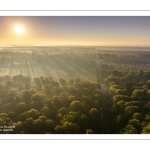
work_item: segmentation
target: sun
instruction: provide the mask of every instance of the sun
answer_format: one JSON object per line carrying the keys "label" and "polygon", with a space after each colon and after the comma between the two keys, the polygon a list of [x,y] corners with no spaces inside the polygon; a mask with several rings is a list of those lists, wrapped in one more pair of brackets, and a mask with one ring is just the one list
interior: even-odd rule
{"label": "sun", "polygon": [[18,34],[23,34],[24,32],[24,28],[22,26],[18,25],[15,27],[15,32]]}

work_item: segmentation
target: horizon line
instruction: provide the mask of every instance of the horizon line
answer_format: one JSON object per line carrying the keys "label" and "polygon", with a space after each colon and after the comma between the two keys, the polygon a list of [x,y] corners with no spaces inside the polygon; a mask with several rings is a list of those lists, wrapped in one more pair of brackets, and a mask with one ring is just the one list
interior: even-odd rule
{"label": "horizon line", "polygon": [[43,46],[48,47],[55,47],[60,46],[65,47],[63,46],[72,47],[76,46],[79,47],[77,46],[86,47],[137,47],[146,48],[150,48],[150,44],[149,46],[147,45],[148,46],[144,45],[146,46],[142,45],[85,45],[83,44],[79,45],[81,44],[73,45],[75,44],[70,45],[62,44],[55,45],[51,44],[52,45],[45,45],[47,44],[43,45],[40,45],[36,44],[38,45],[26,44],[0,44],[1,49],[3,47],[20,47],[24,46],[27,47],[25,46],[31,47],[29,46],[34,47],[38,47],[39,45],[39,47]]}

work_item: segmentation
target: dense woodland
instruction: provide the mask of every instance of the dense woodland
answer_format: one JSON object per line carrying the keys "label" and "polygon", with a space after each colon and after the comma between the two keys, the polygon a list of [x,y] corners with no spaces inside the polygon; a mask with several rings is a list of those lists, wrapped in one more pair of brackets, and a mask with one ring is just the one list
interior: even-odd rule
{"label": "dense woodland", "polygon": [[[97,48],[93,49],[85,49],[82,53],[81,50],[74,52],[65,50],[62,54],[60,51],[55,50],[55,53],[48,51],[44,57],[37,55],[35,59],[32,59],[33,66],[29,69],[38,69],[37,61],[42,66],[47,63],[51,68],[51,72],[48,71],[47,75],[41,76],[35,72],[36,76],[19,74],[19,72],[8,75],[2,74],[5,66],[10,66],[9,63],[14,61],[10,59],[5,58],[8,52],[3,53],[0,57],[1,64],[0,69],[1,73],[0,80],[0,126],[16,126],[12,131],[0,131],[1,134],[72,134],[143,134],[150,133],[150,59],[149,61],[150,51],[146,50],[140,51],[132,50],[100,50]],[[23,57],[19,52],[14,56],[18,58],[15,61],[17,65],[22,65],[24,60],[22,59],[20,64],[19,60],[20,56]],[[55,76],[50,73],[55,71]],[[62,68],[60,73],[58,68]],[[29,56],[28,59],[35,56]],[[61,71],[63,76],[61,78]],[[58,71],[58,77],[57,74],[56,70]],[[56,69],[52,69],[52,66]]]}

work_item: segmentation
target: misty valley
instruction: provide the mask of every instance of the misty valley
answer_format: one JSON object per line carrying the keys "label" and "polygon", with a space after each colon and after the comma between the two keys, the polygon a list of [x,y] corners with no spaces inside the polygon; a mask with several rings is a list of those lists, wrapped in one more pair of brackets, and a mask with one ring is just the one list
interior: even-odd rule
{"label": "misty valley", "polygon": [[8,47],[0,47],[0,134],[149,134],[150,132],[150,47],[132,47],[88,46],[10,46]]}

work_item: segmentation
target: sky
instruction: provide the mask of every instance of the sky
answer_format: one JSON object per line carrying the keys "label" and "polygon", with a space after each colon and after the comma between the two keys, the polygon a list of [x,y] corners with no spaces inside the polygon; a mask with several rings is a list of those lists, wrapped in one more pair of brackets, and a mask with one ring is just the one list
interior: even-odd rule
{"label": "sky", "polygon": [[[150,46],[150,16],[0,16],[0,45],[5,45],[7,44],[14,45],[70,45],[107,46]],[[18,24],[24,28],[24,33],[18,34],[15,30],[15,28]]]}

